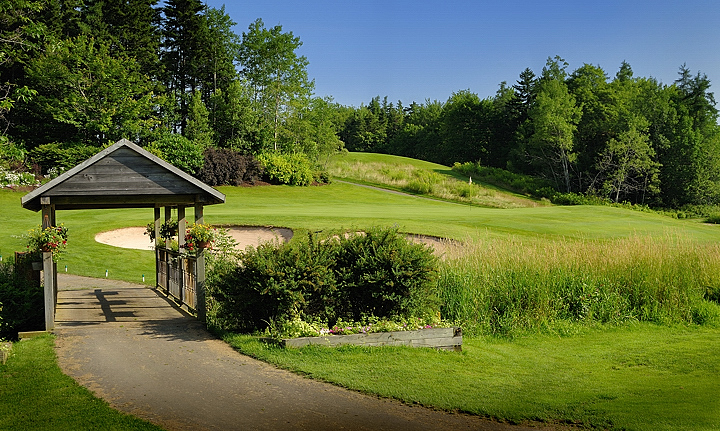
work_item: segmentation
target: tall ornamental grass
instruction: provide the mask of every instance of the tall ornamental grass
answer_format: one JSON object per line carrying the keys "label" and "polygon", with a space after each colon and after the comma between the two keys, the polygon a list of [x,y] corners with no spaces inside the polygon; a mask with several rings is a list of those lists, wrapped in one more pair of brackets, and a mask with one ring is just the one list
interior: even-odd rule
{"label": "tall ornamental grass", "polygon": [[609,241],[479,239],[449,250],[440,271],[439,290],[443,304],[442,317],[460,324],[468,334],[513,336],[528,332],[546,331],[559,332],[582,325],[615,324],[631,321],[643,321],[664,324],[690,323],[716,325],[720,323],[720,307],[717,302],[720,290],[720,246],[713,244],[698,244],[678,238],[654,239],[640,236]]}

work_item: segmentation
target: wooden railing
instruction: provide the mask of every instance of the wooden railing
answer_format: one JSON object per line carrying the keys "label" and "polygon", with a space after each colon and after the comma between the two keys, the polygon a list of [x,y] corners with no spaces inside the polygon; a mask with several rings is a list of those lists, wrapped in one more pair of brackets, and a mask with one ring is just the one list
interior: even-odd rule
{"label": "wooden railing", "polygon": [[180,304],[185,306],[191,311],[197,311],[197,258],[183,254],[157,246],[156,251],[156,272],[157,288]]}

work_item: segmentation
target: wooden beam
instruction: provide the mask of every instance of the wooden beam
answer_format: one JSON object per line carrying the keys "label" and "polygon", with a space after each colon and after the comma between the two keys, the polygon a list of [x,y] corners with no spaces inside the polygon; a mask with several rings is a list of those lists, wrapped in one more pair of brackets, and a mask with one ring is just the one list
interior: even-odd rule
{"label": "wooden beam", "polygon": [[160,216],[160,207],[156,206],[154,209],[154,218],[155,248],[155,261],[156,267],[155,271],[156,279],[156,287],[159,286],[160,279],[159,275],[160,271],[159,254],[158,247],[160,243],[159,241],[161,221]]}
{"label": "wooden beam", "polygon": [[[45,313],[45,320],[46,330],[50,330],[54,329],[55,308],[56,294],[56,283],[57,277],[55,271],[56,267],[53,262],[52,257],[52,252],[42,252],[43,266],[44,305]],[[55,225],[55,207],[51,202],[50,198],[44,196],[40,198],[42,205],[42,230]]]}

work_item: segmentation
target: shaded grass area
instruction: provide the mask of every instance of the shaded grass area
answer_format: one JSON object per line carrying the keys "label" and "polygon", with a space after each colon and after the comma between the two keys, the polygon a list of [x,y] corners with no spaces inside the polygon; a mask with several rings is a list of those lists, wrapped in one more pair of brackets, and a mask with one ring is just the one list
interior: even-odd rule
{"label": "shaded grass area", "polygon": [[106,402],[94,397],[90,391],[80,386],[70,377],[63,374],[57,364],[53,346],[53,336],[47,335],[15,343],[12,355],[5,365],[0,365],[0,429],[8,431],[71,430],[156,430],[162,429],[145,421],[112,409]]}
{"label": "shaded grass area", "polygon": [[465,339],[462,353],[400,347],[367,348],[360,347],[284,349],[264,344],[246,335],[226,335],[225,340],[241,352],[290,370],[356,390],[449,410],[457,410],[518,423],[530,420],[567,423],[598,428],[637,430],[712,430],[720,428],[720,357],[716,354],[720,341],[720,330],[700,327],[665,327],[648,324],[636,324],[622,327],[583,329],[581,334],[565,338],[536,335],[511,341],[494,338]]}

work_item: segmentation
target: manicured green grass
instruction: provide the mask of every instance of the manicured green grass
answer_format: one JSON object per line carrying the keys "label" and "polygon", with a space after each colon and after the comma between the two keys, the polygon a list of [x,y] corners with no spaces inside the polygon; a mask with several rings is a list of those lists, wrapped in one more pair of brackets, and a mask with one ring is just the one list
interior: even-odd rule
{"label": "manicured green grass", "polygon": [[[716,226],[616,208],[597,206],[551,207],[504,209],[492,209],[404,196],[348,184],[337,183],[326,186],[310,187],[270,186],[249,188],[243,187],[219,187],[227,196],[226,204],[206,207],[206,222],[214,224],[245,225],[272,225],[312,231],[328,229],[362,229],[375,226],[396,226],[402,231],[464,240],[489,235],[503,238],[512,235],[528,238],[581,240],[622,238],[632,235],[659,237],[675,235],[695,241],[720,241],[720,229]],[[69,242],[67,253],[61,257],[58,266],[61,272],[66,264],[70,273],[103,278],[107,269],[111,278],[140,282],[144,273],[148,284],[154,283],[154,260],[152,251],[129,250],[100,244],[94,241],[95,234],[121,227],[146,225],[153,217],[152,210],[145,209],[58,211],[57,220],[69,227]],[[40,223],[40,215],[22,208],[20,202],[23,193],[0,189],[0,207],[4,208],[0,220],[0,254],[6,257],[24,249],[23,233]]]}
{"label": "manicured green grass", "polygon": [[396,347],[378,348],[348,347],[336,348],[310,347],[297,350],[269,346],[248,336],[230,335],[225,340],[240,351],[285,368],[356,390],[449,410],[458,410],[515,422],[531,420],[572,423],[606,429],[649,430],[714,430],[720,427],[720,359],[716,352],[720,342],[720,330],[707,328],[662,327],[648,324],[584,330],[584,334],[565,338],[538,335],[512,341],[497,339],[465,339],[462,353]]}
{"label": "manicured green grass", "polygon": [[0,364],[0,429],[8,431],[73,430],[159,430],[162,429],[140,419],[114,410],[106,402],[94,397],[90,391],[80,386],[70,377],[63,374],[57,364],[53,348],[54,337],[47,335],[15,343],[12,355],[4,366]]}

